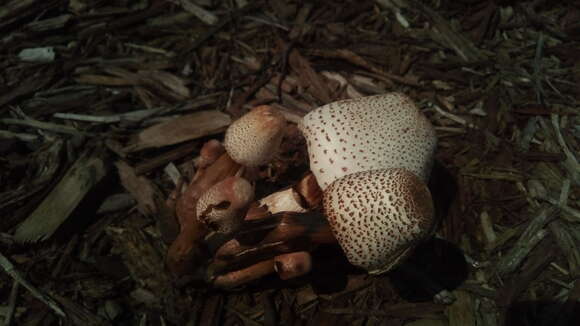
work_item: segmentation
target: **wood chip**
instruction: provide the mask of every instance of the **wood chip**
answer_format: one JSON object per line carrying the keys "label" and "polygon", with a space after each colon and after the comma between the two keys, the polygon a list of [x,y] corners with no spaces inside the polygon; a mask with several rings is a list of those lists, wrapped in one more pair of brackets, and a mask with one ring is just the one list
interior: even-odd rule
{"label": "wood chip", "polygon": [[131,138],[128,144],[124,149],[125,152],[134,152],[149,148],[156,148],[179,143],[223,132],[231,122],[231,118],[226,114],[215,110],[211,111],[201,111],[175,118],[166,122],[155,125],[144,130]]}
{"label": "wood chip", "polygon": [[98,149],[90,149],[85,152],[69,169],[60,181],[44,200],[24,222],[17,227],[14,236],[14,240],[21,243],[42,241],[48,239],[59,227],[63,223],[71,216],[73,212],[90,191],[94,189],[107,174],[109,170],[109,166],[102,151]]}

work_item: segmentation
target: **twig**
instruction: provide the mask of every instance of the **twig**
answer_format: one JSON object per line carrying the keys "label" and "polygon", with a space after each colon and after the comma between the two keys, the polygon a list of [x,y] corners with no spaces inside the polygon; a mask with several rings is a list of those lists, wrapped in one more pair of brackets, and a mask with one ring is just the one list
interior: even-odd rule
{"label": "twig", "polygon": [[564,254],[568,262],[568,267],[573,277],[577,277],[580,273],[580,254],[577,246],[574,239],[570,233],[575,231],[568,229],[563,221],[558,220],[553,222],[549,225],[549,229],[551,232],[555,241],[560,248]]}
{"label": "twig", "polygon": [[15,133],[10,131],[4,130],[0,130],[0,139],[14,139],[26,142],[32,142],[38,140],[39,136],[30,134],[20,133]]}
{"label": "twig", "polygon": [[0,244],[3,244],[9,246],[13,244],[14,243],[13,236],[9,234],[5,233],[0,233]]}
{"label": "twig", "polygon": [[559,126],[558,115],[552,113],[551,118],[552,124],[557,137],[558,142],[565,154],[567,158],[565,166],[570,174],[572,178],[577,185],[580,185],[580,166],[574,154],[570,150],[564,139]]}
{"label": "twig", "polygon": [[18,296],[19,282],[15,281],[14,280],[13,284],[9,299],[9,301],[6,313],[4,317],[4,324],[5,326],[9,326],[11,325],[16,306],[16,300]]}
{"label": "twig", "polygon": [[540,194],[538,197],[539,198],[549,203],[562,210],[562,212],[575,218],[577,220],[573,220],[567,219],[571,222],[576,222],[580,221],[580,211],[577,210],[567,205],[562,206],[560,205],[558,200],[550,197],[546,195],[546,196]]}
{"label": "twig", "polygon": [[550,267],[551,266],[558,271],[563,275],[565,276],[569,276],[570,274],[567,270],[562,267],[555,262],[550,263]]}
{"label": "twig", "polygon": [[37,288],[25,279],[22,275],[8,259],[0,252],[0,264],[6,273],[11,276],[14,280],[18,282],[26,288],[36,298],[44,303],[50,308],[58,315],[62,317],[66,317],[65,313],[60,307],[57,302]]}
{"label": "twig", "polygon": [[543,33],[539,33],[539,37],[537,43],[533,65],[534,72],[533,77],[535,85],[535,89],[537,102],[541,104],[542,106],[546,106],[545,99],[545,92],[542,85],[541,75],[542,73],[542,65],[541,60],[543,52],[544,40]]}
{"label": "twig", "polygon": [[292,42],[288,44],[287,44],[283,50],[282,58],[280,64],[280,77],[278,82],[277,89],[276,93],[278,98],[278,102],[283,103],[282,98],[282,85],[284,80],[288,74],[288,62],[290,53],[293,49],[295,44],[296,43]]}
{"label": "twig", "polygon": [[483,211],[480,215],[480,221],[482,230],[485,237],[488,243],[489,244],[493,244],[497,240],[497,236],[494,230],[493,229],[493,224],[489,215],[487,211]]}
{"label": "twig", "polygon": [[278,22],[272,21],[262,17],[256,16],[249,16],[249,15],[245,17],[245,18],[252,21],[260,23],[278,28],[287,32],[291,30],[290,28]]}
{"label": "twig", "polygon": [[54,119],[55,118],[80,121],[98,123],[113,123],[121,121],[121,115],[103,116],[97,116],[81,114],[67,113],[57,113],[53,114]]}
{"label": "twig", "polygon": [[437,105],[432,105],[432,106],[438,113],[447,118],[451,120],[467,127],[471,129],[477,129],[479,128],[472,123],[467,122],[465,119],[444,110]]}
{"label": "twig", "polygon": [[[396,75],[385,71],[380,67],[375,66],[353,51],[346,49],[333,49],[329,50],[323,49],[314,49],[305,51],[305,54],[327,58],[344,60],[352,64],[365,69],[384,78],[389,83],[396,82],[405,85],[418,87],[422,85],[418,81],[411,78]],[[364,71],[358,74],[367,75]]]}
{"label": "twig", "polygon": [[558,285],[559,285],[564,288],[568,290],[574,289],[573,288],[573,283],[571,283],[569,284],[554,278],[550,278],[549,280]]}
{"label": "twig", "polygon": [[531,251],[542,239],[546,237],[548,232],[542,228],[553,219],[559,211],[557,208],[545,206],[535,217],[533,217],[528,225],[512,248],[499,261],[496,268],[499,275],[505,275],[514,271]]}
{"label": "twig", "polygon": [[0,119],[0,123],[25,126],[40,129],[48,130],[53,132],[60,133],[78,135],[91,135],[91,134],[77,130],[78,129],[68,126],[60,125],[52,123],[33,120],[24,120],[9,118]]}
{"label": "twig", "polygon": [[524,129],[520,138],[519,144],[518,144],[521,149],[525,152],[529,151],[530,147],[530,145],[533,139],[538,128],[538,125],[539,117],[536,116],[529,119]]}
{"label": "twig", "polygon": [[205,23],[209,25],[215,25],[218,21],[218,17],[212,13],[197,5],[188,0],[173,0],[172,2],[180,4],[183,8],[185,10],[194,15],[199,19]]}
{"label": "twig", "polygon": [[567,203],[570,191],[570,188],[571,184],[569,179],[565,179],[562,183],[561,194],[560,192],[559,202],[558,202],[560,206],[565,206]]}
{"label": "twig", "polygon": [[152,109],[148,109],[129,112],[121,114],[101,116],[89,115],[85,114],[63,113],[57,113],[53,114],[54,119],[55,118],[80,121],[98,123],[114,123],[124,121],[139,121],[154,115],[164,110],[160,108],[154,108]]}
{"label": "twig", "polygon": [[432,303],[404,303],[386,307],[380,310],[357,309],[345,308],[334,308],[322,309],[322,311],[332,314],[342,314],[359,316],[378,317],[397,317],[422,316],[439,313],[445,310],[445,306]]}
{"label": "twig", "polygon": [[251,318],[247,316],[242,312],[230,306],[226,306],[225,309],[235,314],[236,315],[245,322],[245,324],[253,325],[258,326],[262,326],[262,323],[257,322]]}

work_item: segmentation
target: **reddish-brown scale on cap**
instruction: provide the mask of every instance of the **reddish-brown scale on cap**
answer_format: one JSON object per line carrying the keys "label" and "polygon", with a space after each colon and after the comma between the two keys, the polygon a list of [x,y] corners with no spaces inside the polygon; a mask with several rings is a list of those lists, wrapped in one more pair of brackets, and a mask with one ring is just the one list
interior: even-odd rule
{"label": "reddish-brown scale on cap", "polygon": [[377,274],[385,272],[392,268],[413,245],[427,236],[431,230],[434,223],[434,210],[430,192],[423,182],[413,173],[404,169],[393,168],[381,170],[365,171],[348,175],[334,181],[325,191],[323,200],[324,212],[338,241],[350,262],[354,265],[364,268],[371,274]]}
{"label": "reddish-brown scale on cap", "polygon": [[197,203],[196,209],[198,219],[204,223],[208,228],[220,233],[232,233],[241,225],[246,213],[246,211],[254,197],[254,190],[252,185],[246,180],[240,177],[235,176],[229,177],[213,186],[202,195]]}
{"label": "reddish-brown scale on cap", "polygon": [[231,124],[225,133],[224,146],[232,159],[242,165],[249,167],[255,167],[267,163],[273,157],[280,145],[284,132],[286,121],[283,115],[275,109],[267,105],[263,105],[255,108]]}
{"label": "reddish-brown scale on cap", "polygon": [[311,170],[315,175],[322,189],[326,188],[336,179],[355,172],[387,168],[406,168],[420,177],[423,181],[427,181],[432,164],[432,158],[436,145],[436,135],[430,122],[418,109],[410,98],[400,92],[335,102],[319,107],[305,116],[300,127],[307,141]]}

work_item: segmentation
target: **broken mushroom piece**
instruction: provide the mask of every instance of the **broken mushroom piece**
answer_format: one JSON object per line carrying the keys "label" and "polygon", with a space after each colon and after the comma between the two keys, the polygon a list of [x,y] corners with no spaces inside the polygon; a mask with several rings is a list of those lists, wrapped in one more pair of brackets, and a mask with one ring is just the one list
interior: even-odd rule
{"label": "broken mushroom piece", "polygon": [[431,234],[435,224],[433,203],[430,192],[424,182],[412,172],[399,168],[386,169],[360,172],[348,175],[334,181],[325,191],[323,201],[325,215],[338,242],[345,253],[350,263],[363,268],[371,274],[380,274],[389,270],[404,258],[417,243]]}
{"label": "broken mushroom piece", "polygon": [[235,232],[241,224],[246,214],[247,209],[251,203],[254,197],[254,188],[248,181],[240,177],[234,176],[226,179],[216,184],[206,191],[198,200],[196,209],[198,218],[210,229],[219,233],[229,234]]}
{"label": "broken mushroom piece", "polygon": [[275,154],[281,143],[286,123],[284,116],[277,110],[267,105],[263,105],[255,108],[231,124],[226,132],[224,140],[224,145],[228,153],[233,160],[246,167],[255,167],[269,162]]}
{"label": "broken mushroom piece", "polygon": [[299,127],[306,138],[310,161],[310,167],[323,191],[336,179],[356,172],[388,168],[405,168],[420,177],[425,183],[428,179],[433,162],[433,155],[436,145],[436,137],[434,129],[429,121],[419,110],[410,98],[398,92],[334,102],[320,107],[307,114]]}

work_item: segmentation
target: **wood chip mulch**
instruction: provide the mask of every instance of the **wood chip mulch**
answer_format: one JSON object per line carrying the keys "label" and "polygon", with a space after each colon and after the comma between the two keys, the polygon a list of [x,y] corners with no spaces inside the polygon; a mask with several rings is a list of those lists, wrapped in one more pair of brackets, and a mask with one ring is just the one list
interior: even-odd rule
{"label": "wood chip mulch", "polygon": [[[0,321],[5,325],[474,325],[580,325],[580,3],[576,1],[463,0],[459,1],[381,0],[338,1],[248,0],[215,1],[211,0],[7,0],[0,7],[0,251]],[[304,278],[284,282],[271,277],[234,291],[218,291],[205,287],[177,284],[165,269],[166,236],[176,230],[164,203],[181,179],[193,176],[193,163],[205,141],[222,138],[227,125],[256,105],[268,104],[280,110],[292,124],[314,108],[336,100],[384,93],[397,90],[411,96],[434,124],[439,138],[437,160],[456,185],[440,184],[433,195],[436,200],[453,199],[434,241],[420,254],[446,262],[436,273],[450,277],[456,301],[446,307],[415,295],[397,275],[342,274],[332,268],[333,258],[320,254],[321,271]],[[281,156],[258,187],[264,195],[293,183],[308,168],[304,152]],[[304,146],[296,133],[294,147]]]}

